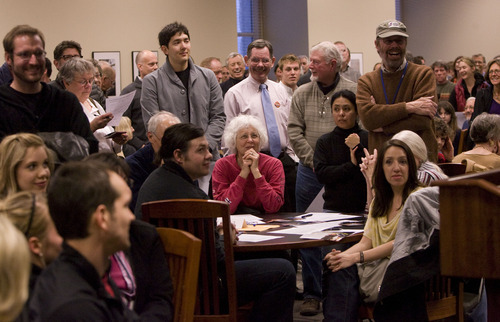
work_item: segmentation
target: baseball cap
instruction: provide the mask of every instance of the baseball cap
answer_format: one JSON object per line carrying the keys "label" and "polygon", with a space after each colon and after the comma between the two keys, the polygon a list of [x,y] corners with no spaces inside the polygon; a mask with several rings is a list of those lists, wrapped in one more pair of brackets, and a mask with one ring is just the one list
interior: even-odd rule
{"label": "baseball cap", "polygon": [[407,37],[408,39],[409,36],[406,31],[407,30],[405,25],[401,22],[396,20],[387,20],[379,24],[379,25],[376,30],[376,36],[381,38],[385,38],[393,36],[400,36]]}

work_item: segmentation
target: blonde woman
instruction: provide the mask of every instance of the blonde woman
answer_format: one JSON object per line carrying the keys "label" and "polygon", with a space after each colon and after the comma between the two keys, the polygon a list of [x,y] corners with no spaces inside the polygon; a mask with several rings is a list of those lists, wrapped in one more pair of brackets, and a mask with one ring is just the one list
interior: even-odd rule
{"label": "blonde woman", "polygon": [[18,133],[4,138],[0,144],[0,198],[4,198],[9,194],[21,191],[40,191],[45,192],[52,172],[54,167],[52,156],[49,150],[45,145],[43,140],[37,135],[29,133]]}
{"label": "blonde woman", "polygon": [[30,273],[30,256],[25,238],[12,224],[5,216],[0,216],[0,250],[0,321],[12,321],[19,315],[28,296],[28,284]]}
{"label": "blonde woman", "polygon": [[[17,229],[23,233],[28,243],[31,259],[31,273],[29,281],[29,285],[30,295],[33,290],[37,280],[44,268],[58,257],[62,249],[62,239],[58,233],[49,214],[46,198],[43,194],[36,194],[32,192],[25,191],[8,195],[6,199],[0,204],[0,216],[8,218],[14,225]],[[29,312],[26,304],[21,320],[28,320]]]}

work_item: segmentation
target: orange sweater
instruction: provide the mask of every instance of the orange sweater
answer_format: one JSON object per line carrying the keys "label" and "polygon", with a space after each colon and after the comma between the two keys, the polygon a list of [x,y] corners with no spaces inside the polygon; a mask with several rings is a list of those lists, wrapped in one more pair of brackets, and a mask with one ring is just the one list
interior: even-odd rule
{"label": "orange sweater", "polygon": [[[407,113],[406,102],[413,101],[421,97],[433,96],[437,103],[436,88],[436,83],[433,71],[427,66],[414,64],[409,62],[407,71],[395,100],[395,104],[387,104],[380,76],[380,68],[364,75],[358,80],[357,97],[358,112],[362,123],[369,132],[369,149],[371,153],[375,148],[379,150],[393,135],[403,130],[410,130],[421,136],[427,147],[429,161],[437,162],[437,143],[435,138],[433,121],[430,117]],[[403,70],[393,73],[383,73],[388,100],[392,102],[398,86]],[[373,132],[373,130],[383,128],[383,132]],[[371,101],[372,95],[375,101],[375,105]]]}

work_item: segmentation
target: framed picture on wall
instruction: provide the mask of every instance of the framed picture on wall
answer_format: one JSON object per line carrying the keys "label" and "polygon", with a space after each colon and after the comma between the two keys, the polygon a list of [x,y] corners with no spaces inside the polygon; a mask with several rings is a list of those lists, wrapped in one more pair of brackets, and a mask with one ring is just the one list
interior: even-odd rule
{"label": "framed picture on wall", "polygon": [[92,57],[98,61],[104,61],[110,64],[115,71],[116,75],[115,80],[115,94],[116,96],[120,95],[121,89],[120,56],[120,51],[92,51]]}
{"label": "framed picture on wall", "polygon": [[[133,76],[132,81],[135,81],[136,77],[139,76],[139,71],[135,62],[136,60],[136,58],[140,51],[132,51],[132,66]],[[151,50],[154,54],[155,52],[156,57],[158,57],[158,51],[152,50]]]}
{"label": "framed picture on wall", "polygon": [[357,70],[362,76],[364,74],[363,69],[363,53],[351,53],[351,59],[349,65],[353,70]]}

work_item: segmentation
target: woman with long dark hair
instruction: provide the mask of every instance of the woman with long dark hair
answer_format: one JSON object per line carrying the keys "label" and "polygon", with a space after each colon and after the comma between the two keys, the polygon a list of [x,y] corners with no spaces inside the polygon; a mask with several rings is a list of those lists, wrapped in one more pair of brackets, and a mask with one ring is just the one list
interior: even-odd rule
{"label": "woman with long dark hair", "polygon": [[[371,205],[363,236],[359,242],[350,248],[343,252],[333,249],[325,258],[327,269],[325,284],[326,298],[324,302],[324,315],[326,320],[357,321],[357,314],[360,299],[366,302],[375,302],[378,294],[378,286],[382,283],[383,276],[391,254],[401,211],[408,196],[419,188],[415,159],[410,149],[406,144],[399,140],[392,139],[385,144],[383,148],[378,154],[372,179],[375,196]],[[344,275],[342,294],[338,293],[339,287],[333,283],[329,283],[330,278],[338,282],[338,276],[334,277],[335,273]],[[352,269],[354,264],[358,264],[358,271]]]}

